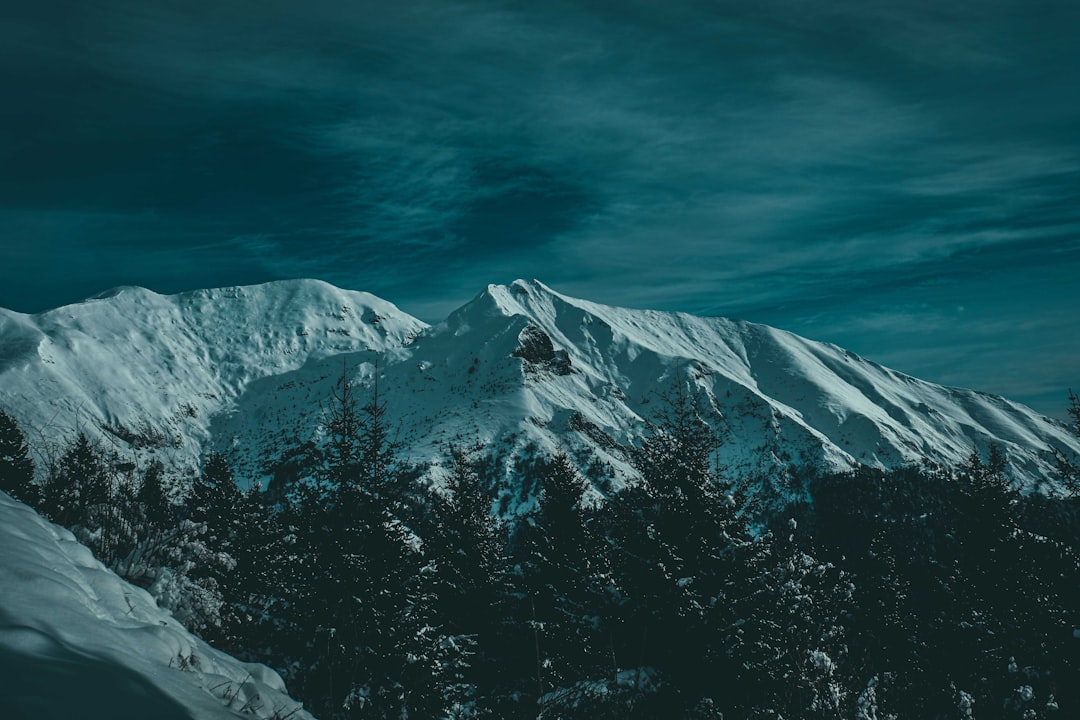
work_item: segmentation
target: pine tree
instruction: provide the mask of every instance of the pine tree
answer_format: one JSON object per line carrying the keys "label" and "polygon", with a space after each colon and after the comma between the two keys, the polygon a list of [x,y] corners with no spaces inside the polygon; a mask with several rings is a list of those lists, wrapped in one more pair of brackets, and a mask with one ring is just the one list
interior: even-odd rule
{"label": "pine tree", "polygon": [[195,476],[185,499],[182,523],[187,521],[198,534],[199,542],[200,562],[185,573],[190,588],[206,600],[201,606],[211,611],[198,619],[203,637],[218,644],[227,641],[230,627],[234,622],[226,602],[230,594],[228,586],[235,581],[237,537],[240,531],[238,512],[242,496],[227,458],[221,453],[213,452],[205,460],[202,471]]}
{"label": "pine tree", "polygon": [[567,455],[559,453],[550,458],[541,457],[521,465],[516,472],[540,490],[537,509],[517,522],[514,540],[517,571],[511,578],[513,596],[509,603],[516,633],[518,675],[532,680],[523,686],[541,701],[541,708],[577,707],[581,713],[598,693],[607,693],[614,674],[608,630],[600,620],[599,609],[606,603],[609,584],[606,546],[596,529],[598,524],[584,505],[587,484]]}
{"label": "pine tree", "polygon": [[[1068,456],[1060,450],[1055,448],[1053,452],[1055,460],[1057,464],[1058,478],[1063,482],[1070,493],[1075,496],[1080,496],[1080,461],[1073,457]],[[1070,388],[1069,395],[1069,406],[1067,410],[1070,418],[1069,431],[1080,440],[1080,398]]]}
{"label": "pine tree", "polygon": [[292,568],[295,558],[290,556],[296,539],[282,523],[282,514],[274,511],[256,484],[240,495],[234,504],[234,525],[228,552],[235,562],[233,571],[224,575],[222,582],[222,594],[226,607],[217,641],[223,649],[246,660],[281,666],[285,665],[283,649],[289,644],[281,639],[285,636],[283,621],[289,616],[284,606],[295,596],[295,583],[311,581],[294,574]]}
{"label": "pine tree", "polygon": [[744,706],[739,710],[748,715],[813,718],[828,720],[842,716],[848,699],[844,665],[848,651],[845,621],[854,604],[854,584],[846,572],[807,553],[796,540],[797,526],[792,523],[789,536],[766,536],[757,542],[761,572],[752,581],[753,593],[737,599],[739,632],[734,635],[730,659],[738,663]]}
{"label": "pine tree", "polygon": [[337,494],[364,493],[372,495],[389,494],[392,498],[401,496],[401,488],[393,487],[392,480],[399,476],[400,467],[395,467],[400,444],[392,439],[385,418],[387,407],[379,393],[378,363],[376,363],[371,398],[361,406],[355,394],[355,382],[349,378],[347,362],[332,393],[330,407],[325,410],[324,431],[329,439],[326,451],[326,465],[325,482]]}
{"label": "pine tree", "polygon": [[370,403],[358,405],[346,367],[333,394],[324,427],[328,438],[325,466],[317,482],[300,484],[293,494],[299,501],[290,519],[296,524],[296,559],[312,575],[306,586],[298,583],[289,617],[300,642],[296,644],[304,696],[326,717],[352,717],[445,716],[457,692],[446,683],[454,680],[445,670],[454,664],[455,647],[437,623],[434,597],[422,540],[409,525],[407,490],[416,472],[398,461],[384,421],[385,407],[375,386]]}
{"label": "pine tree", "polygon": [[228,551],[236,521],[236,507],[241,497],[232,469],[226,457],[218,452],[213,452],[207,458],[200,473],[194,478],[186,504],[188,517],[196,523],[204,523],[207,527],[207,541],[224,551]]}
{"label": "pine tree", "polygon": [[[664,399],[665,407],[659,422],[652,423],[632,460],[643,481],[612,499],[610,535],[618,601],[612,608],[613,654],[637,670],[634,675],[633,712],[648,715],[658,705],[711,708],[735,707],[745,689],[743,664],[731,654],[738,645],[737,631],[750,611],[760,551],[739,514],[735,497],[714,464],[718,438],[700,417],[692,397],[680,379],[674,393]],[[646,667],[662,674],[659,678],[642,677]]]}
{"label": "pine tree", "polygon": [[286,669],[285,678],[290,688],[325,717],[334,717],[329,708],[336,695],[333,676],[326,666],[338,652],[336,637],[336,613],[341,595],[339,571],[341,563],[335,537],[330,528],[331,507],[324,490],[315,479],[302,479],[290,488],[286,502],[270,521],[280,535],[280,541],[272,545],[266,561],[272,565],[268,572],[275,585],[266,596],[258,592],[250,601],[256,608],[261,607],[274,627],[275,646],[270,665]]}
{"label": "pine tree", "polygon": [[335,387],[331,392],[330,406],[324,410],[325,419],[323,423],[323,429],[329,439],[326,450],[328,483],[338,488],[359,482],[361,474],[359,440],[362,429],[359,407],[354,392],[354,382],[349,378],[347,361],[343,360],[342,373]]}
{"label": "pine tree", "polygon": [[[103,516],[115,489],[116,478],[114,472],[116,457],[103,451],[83,433],[79,433],[76,438],[63,453],[47,478],[42,493],[42,512],[53,521],[72,529],[82,529],[81,540],[100,553],[106,540],[99,535],[103,528]],[[99,534],[96,538],[90,535]]]}
{"label": "pine tree", "polygon": [[505,540],[502,527],[492,513],[492,496],[489,484],[485,481],[478,456],[482,449],[452,445],[448,450],[450,470],[444,493],[433,493],[429,520],[421,531],[439,625],[459,650],[455,667],[447,667],[453,678],[446,678],[451,685],[456,684],[461,699],[475,696],[479,688],[493,688],[506,672],[498,658],[499,621],[501,604],[507,592],[504,551]]}
{"label": "pine tree", "polygon": [[148,529],[161,527],[173,523],[175,511],[169,499],[165,484],[165,468],[161,461],[155,458],[150,461],[142,473],[142,478],[139,484],[135,499],[141,509],[142,523]]}
{"label": "pine tree", "polygon": [[25,436],[13,417],[0,408],[0,491],[6,492],[15,498],[31,505],[36,505],[40,500],[38,486],[33,482],[34,474],[34,465],[29,455],[29,447],[26,442]]}
{"label": "pine tree", "polygon": [[[1005,473],[1006,462],[1003,451],[996,443],[990,443],[988,462],[983,462],[977,446],[960,467],[955,480],[960,486],[962,502],[961,517],[966,520],[961,526],[961,540],[974,558],[996,553],[998,547],[1011,535],[1016,526],[1013,510],[1016,494],[1009,486]],[[988,566],[987,571],[993,573],[992,568]]]}

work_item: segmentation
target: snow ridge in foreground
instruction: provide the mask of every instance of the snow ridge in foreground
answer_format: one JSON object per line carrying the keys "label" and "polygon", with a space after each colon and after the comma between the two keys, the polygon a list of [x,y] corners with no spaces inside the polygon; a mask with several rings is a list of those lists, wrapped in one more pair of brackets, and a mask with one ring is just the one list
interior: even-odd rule
{"label": "snow ridge in foreground", "polygon": [[205,720],[288,717],[294,720],[313,720],[286,692],[283,681],[273,670],[261,665],[241,662],[217,650],[190,634],[143,590],[129,584],[104,567],[70,532],[43,519],[27,506],[0,492],[0,718],[7,720],[97,720]]}

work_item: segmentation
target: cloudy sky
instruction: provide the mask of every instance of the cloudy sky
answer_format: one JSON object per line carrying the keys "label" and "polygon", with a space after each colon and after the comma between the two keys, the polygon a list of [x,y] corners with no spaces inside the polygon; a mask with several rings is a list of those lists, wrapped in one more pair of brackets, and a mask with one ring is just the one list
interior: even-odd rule
{"label": "cloudy sky", "polygon": [[1069,385],[1080,388],[1080,6],[1075,0],[578,0],[397,0],[98,0],[0,1],[0,305],[29,313],[71,302],[116,285],[135,284],[163,292],[309,276],[378,294],[425,320],[436,321],[491,283],[535,277],[565,293],[607,303],[750,319],[829,341],[925,379],[1001,393],[1060,417]]}

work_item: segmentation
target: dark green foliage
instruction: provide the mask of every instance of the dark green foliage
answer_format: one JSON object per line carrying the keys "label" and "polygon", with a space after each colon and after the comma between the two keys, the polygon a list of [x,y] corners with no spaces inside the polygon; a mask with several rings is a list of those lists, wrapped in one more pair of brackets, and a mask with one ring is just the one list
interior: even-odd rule
{"label": "dark green foliage", "polygon": [[82,433],[79,433],[74,442],[69,446],[49,472],[42,489],[42,512],[53,521],[66,526],[82,525],[98,508],[107,497],[112,481],[110,459]]}
{"label": "dark green foliage", "polygon": [[137,491],[136,500],[140,508],[145,523],[151,526],[163,526],[169,524],[175,516],[175,511],[169,499],[166,487],[165,468],[161,462],[155,459],[149,462],[143,472],[142,479]]}
{"label": "dark green foliage", "polygon": [[810,483],[815,505],[803,516],[819,553],[853,572],[857,588],[847,635],[849,657],[846,682],[857,703],[872,703],[880,717],[893,712],[900,717],[962,717],[959,706],[973,700],[974,718],[1064,717],[1077,708],[1077,641],[1071,637],[1078,607],[1076,589],[1080,583],[1074,502],[1043,497],[1022,500],[1009,490],[1001,471],[1003,457],[991,449],[987,461],[974,452],[956,472],[906,470],[888,473],[864,470],[851,475],[822,477]]}
{"label": "dark green foliage", "polygon": [[584,507],[586,483],[569,459],[562,454],[549,458],[534,458],[518,465],[518,472],[534,482],[539,491],[538,506],[533,512],[517,521],[512,541],[514,570],[511,576],[511,590],[503,605],[508,616],[503,641],[514,673],[528,697],[542,705],[559,702],[565,694],[575,695],[575,682],[604,683],[612,676],[609,635],[598,613],[607,597],[606,590],[610,584],[606,552],[595,515]]}
{"label": "dark green foliage", "polygon": [[416,470],[399,461],[384,421],[385,407],[378,398],[377,383],[370,402],[360,406],[351,383],[344,372],[327,411],[326,431],[330,441],[322,474],[295,483],[280,519],[288,541],[282,548],[284,569],[278,596],[270,608],[282,635],[282,651],[274,664],[292,667],[291,684],[322,717],[442,717],[466,698],[462,670],[468,642],[458,642],[443,626],[437,607],[439,565],[425,553],[425,540],[413,529],[431,518],[421,517],[426,504],[416,497]]}
{"label": "dark green foliage", "polygon": [[424,548],[430,580],[429,589],[436,601],[436,621],[459,650],[452,669],[455,684],[465,687],[487,685],[507,671],[503,663],[504,654],[499,649],[501,604],[508,593],[504,529],[492,514],[493,497],[490,484],[482,473],[482,462],[477,458],[481,448],[466,449],[458,446],[448,448],[451,465],[444,493],[434,493],[427,522],[417,523],[417,530],[424,539]]}
{"label": "dark green foliage", "polygon": [[664,705],[679,713],[717,702],[732,709],[732,695],[745,680],[728,652],[735,642],[743,605],[753,593],[754,567],[759,550],[738,513],[729,486],[713,465],[718,440],[698,415],[691,398],[680,384],[675,395],[666,399],[662,423],[651,427],[633,461],[642,478],[641,485],[612,499],[610,538],[618,598],[613,608],[614,653],[636,678],[627,702],[631,710],[646,700],[641,682],[637,678],[638,668],[655,669]]}
{"label": "dark green foliage", "polygon": [[34,482],[34,465],[29,454],[30,450],[23,432],[14,418],[0,409],[0,489],[15,498],[33,505],[38,501],[39,490]]}
{"label": "dark green foliage", "polygon": [[853,606],[854,583],[848,573],[809,554],[796,543],[792,534],[789,539],[765,537],[756,543],[765,556],[755,560],[762,574],[753,581],[754,592],[739,604],[738,630],[723,645],[730,659],[742,664],[733,671],[741,681],[731,694],[745,697],[741,711],[752,717],[773,717],[834,718],[842,715],[848,700],[848,691],[841,674],[847,660],[849,638],[846,620]]}
{"label": "dark green foliage", "polygon": [[[1058,466],[1058,477],[1074,496],[1080,496],[1080,459],[1068,456],[1055,448],[1054,456]],[[1074,436],[1080,439],[1080,398],[1070,389],[1069,394],[1069,406],[1067,410],[1070,417],[1069,429]]]}
{"label": "dark green foliage", "polygon": [[354,383],[348,376],[348,366],[344,363],[342,374],[332,394],[330,406],[326,411],[326,419],[323,426],[329,440],[326,451],[328,466],[328,481],[335,486],[342,486],[358,483],[362,475],[359,443],[362,429],[362,422],[357,401],[354,394]]}
{"label": "dark green foliage", "polygon": [[355,394],[355,384],[348,376],[348,366],[344,365],[342,374],[333,392],[323,427],[330,440],[326,453],[326,482],[327,487],[340,488],[345,495],[360,492],[375,496],[381,494],[400,495],[400,489],[394,481],[401,478],[396,467],[399,444],[392,439],[385,421],[386,405],[379,399],[378,382],[378,366],[376,363],[374,383],[369,401],[361,406]]}
{"label": "dark green foliage", "polygon": [[197,522],[207,523],[215,537],[220,536],[223,541],[228,540],[229,530],[234,522],[236,507],[240,500],[241,493],[236,483],[231,466],[223,454],[215,452],[210,454],[204,463],[202,472],[196,476],[185,504],[190,518]]}
{"label": "dark green foliage", "polygon": [[[617,491],[606,479],[594,485],[577,470],[590,460],[532,453],[514,467],[515,483],[535,505],[520,517],[496,520],[491,469],[504,461],[476,448],[449,447],[446,483],[421,484],[421,472],[396,456],[376,383],[365,405],[344,373],[325,413],[326,444],[318,472],[297,476],[283,493],[240,492],[225,457],[211,454],[187,492],[159,462],[135,471],[80,435],[50,471],[41,508],[63,518],[112,568],[162,597],[187,624],[239,656],[280,668],[293,692],[321,718],[490,718],[689,719],[978,718],[982,720],[1073,717],[1080,707],[1078,664],[1080,498],[1023,497],[1009,487],[1003,450],[993,443],[954,468],[859,469],[845,474],[784,479],[810,496],[773,516],[753,518],[714,459],[717,442],[682,378],[631,456],[641,480]],[[12,451],[0,458],[27,457],[25,442],[13,433]]]}
{"label": "dark green foliage", "polygon": [[163,607],[167,608],[192,630],[213,637],[221,625],[223,603],[219,581],[235,564],[223,547],[207,544],[206,524],[179,517],[169,500],[170,488],[175,485],[160,462],[152,461],[139,473],[132,463],[124,462],[113,452],[100,447],[81,432],[52,465],[37,502],[37,510],[47,517],[70,528],[79,540],[93,551],[96,557],[126,580],[149,590]]}
{"label": "dark green foliage", "polygon": [[609,616],[613,657],[621,659],[625,687],[613,694],[626,717],[836,717],[846,697],[838,674],[845,655],[843,617],[850,607],[853,584],[844,572],[796,547],[792,538],[754,537],[731,485],[715,467],[716,438],[697,413],[688,393],[677,393],[667,400],[663,424],[652,427],[634,458],[643,482],[611,499],[607,517],[615,593]]}

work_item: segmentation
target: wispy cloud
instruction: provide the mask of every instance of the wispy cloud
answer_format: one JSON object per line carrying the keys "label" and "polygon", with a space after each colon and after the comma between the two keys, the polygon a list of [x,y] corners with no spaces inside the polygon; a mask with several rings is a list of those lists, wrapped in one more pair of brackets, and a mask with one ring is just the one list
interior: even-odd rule
{"label": "wispy cloud", "polygon": [[[1066,383],[1060,346],[1039,340],[1062,328],[1025,319],[1053,314],[1045,292],[1080,271],[1076,249],[1080,216],[1080,106],[1073,73],[1080,64],[1080,7],[1066,0],[962,2],[694,2],[419,0],[407,3],[346,2],[110,0],[90,5],[50,0],[18,8],[0,30],[0,75],[14,100],[0,109],[0,232],[21,244],[1,243],[0,305],[37,310],[122,282],[168,290],[305,274],[376,292],[433,321],[492,281],[533,275],[565,291],[612,303],[742,316],[800,329],[945,378],[939,359],[963,344],[952,308],[965,305],[967,327],[1023,326],[1025,343],[1045,353],[1041,383]],[[1011,289],[1029,301],[1011,307],[987,302],[1015,269]],[[976,355],[965,356],[974,385],[995,371]],[[920,305],[922,341],[895,309]]]}

